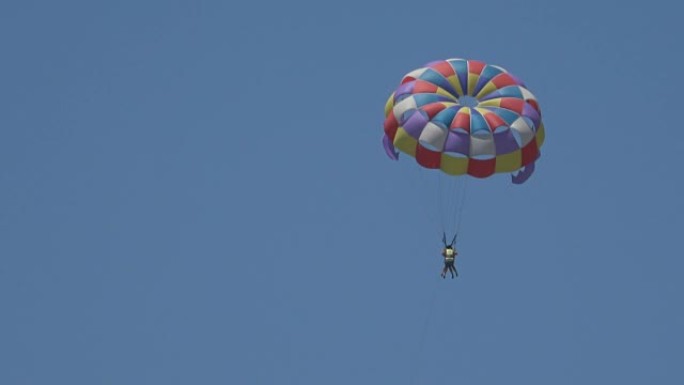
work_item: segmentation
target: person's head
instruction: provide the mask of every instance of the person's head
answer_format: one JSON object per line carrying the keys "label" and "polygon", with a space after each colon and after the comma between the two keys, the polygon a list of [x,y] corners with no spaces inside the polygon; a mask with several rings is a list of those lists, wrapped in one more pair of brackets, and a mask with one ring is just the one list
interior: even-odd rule
{"label": "person's head", "polygon": [[453,247],[450,245],[448,245],[444,248],[448,250],[453,250]]}

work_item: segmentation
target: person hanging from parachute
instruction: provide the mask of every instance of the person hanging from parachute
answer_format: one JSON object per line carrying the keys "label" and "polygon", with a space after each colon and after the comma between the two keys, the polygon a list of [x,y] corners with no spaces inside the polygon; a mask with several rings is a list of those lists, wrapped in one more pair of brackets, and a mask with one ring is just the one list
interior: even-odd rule
{"label": "person hanging from parachute", "polygon": [[443,239],[444,247],[442,250],[442,255],[444,259],[444,267],[440,275],[445,279],[447,272],[451,273],[451,278],[458,277],[458,272],[455,267],[455,259],[458,253],[454,246],[456,240],[457,234],[455,235],[450,244],[446,244],[446,234],[443,234]]}

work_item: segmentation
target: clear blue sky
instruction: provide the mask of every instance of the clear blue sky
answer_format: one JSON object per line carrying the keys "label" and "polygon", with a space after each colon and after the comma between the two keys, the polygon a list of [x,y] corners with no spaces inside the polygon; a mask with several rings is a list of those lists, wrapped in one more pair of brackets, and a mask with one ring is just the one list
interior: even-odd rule
{"label": "clear blue sky", "polygon": [[[277,384],[296,385],[347,384],[684,384],[683,254],[680,248],[684,220],[681,122],[682,6],[673,1],[521,1],[459,2],[359,1],[329,2],[145,1],[26,1],[4,1],[0,7],[0,378],[0,384]],[[548,136],[535,175],[523,186],[512,186],[507,177],[470,181],[463,216],[458,280],[440,281],[439,240],[419,204],[408,157],[397,163],[386,158],[381,143],[384,101],[405,73],[430,61],[454,57],[470,58],[501,65],[523,79],[540,100]]]}

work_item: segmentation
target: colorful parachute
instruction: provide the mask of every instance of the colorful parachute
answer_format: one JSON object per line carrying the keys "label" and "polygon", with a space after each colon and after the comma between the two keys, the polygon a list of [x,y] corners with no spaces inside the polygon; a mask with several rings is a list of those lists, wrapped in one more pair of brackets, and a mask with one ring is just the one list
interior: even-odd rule
{"label": "colorful parachute", "polygon": [[533,172],[544,140],[544,129],[539,106],[535,97],[520,80],[499,66],[486,64],[480,61],[460,59],[450,59],[430,63],[405,75],[400,85],[386,103],[383,142],[387,155],[396,160],[400,151],[415,158],[422,167],[440,170],[449,175],[469,175],[480,178],[488,177],[496,173],[513,173],[512,182],[518,184],[525,182]]}

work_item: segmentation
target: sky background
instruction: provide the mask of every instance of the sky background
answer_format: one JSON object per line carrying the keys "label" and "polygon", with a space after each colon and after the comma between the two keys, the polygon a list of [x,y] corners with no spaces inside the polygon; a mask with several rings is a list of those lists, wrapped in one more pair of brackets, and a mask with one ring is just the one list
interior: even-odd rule
{"label": "sky background", "polygon": [[[475,2],[343,1],[2,1],[0,11],[0,384],[285,384],[684,384],[684,258],[680,248],[684,218],[684,177],[680,167],[684,137],[679,121],[684,7],[673,1],[503,1]],[[458,280],[440,280],[439,233],[419,202],[430,198],[415,178],[415,165],[408,156],[392,163],[381,147],[384,102],[405,73],[428,62],[453,57],[471,58],[502,66],[523,79],[539,99],[548,136],[536,172],[526,184],[513,187],[508,176],[469,181],[459,243]]]}

